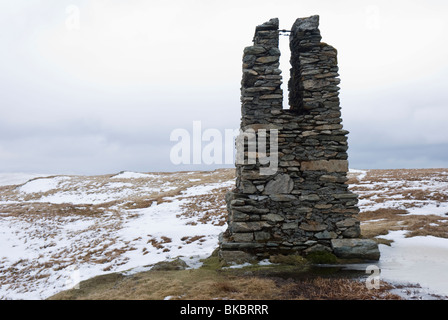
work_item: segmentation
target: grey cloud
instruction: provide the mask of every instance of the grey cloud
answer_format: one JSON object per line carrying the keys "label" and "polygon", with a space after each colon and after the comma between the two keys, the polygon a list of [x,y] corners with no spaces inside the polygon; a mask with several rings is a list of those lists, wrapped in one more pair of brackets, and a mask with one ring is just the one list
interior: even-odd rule
{"label": "grey cloud", "polygon": [[[349,157],[351,166],[357,168],[446,166],[448,137],[444,126],[448,119],[447,63],[443,53],[448,50],[446,44],[425,42],[426,47],[414,49],[415,43],[396,51],[377,46],[383,40],[390,44],[398,37],[389,26],[405,26],[418,15],[420,6],[411,1],[394,4],[374,1],[384,18],[393,15],[393,20],[382,19],[384,28],[373,32],[353,28],[351,16],[362,27],[364,6],[355,1],[344,2],[346,7],[327,1],[311,5],[291,1],[279,4],[273,14],[271,2],[258,1],[256,8],[237,1],[215,4],[208,1],[192,3],[176,2],[180,7],[143,1],[132,2],[134,6],[143,6],[151,19],[141,19],[145,15],[137,15],[138,22],[130,34],[119,28],[127,28],[136,7],[117,1],[101,2],[107,12],[96,12],[91,1],[17,1],[0,3],[0,25],[2,29],[0,55],[0,171],[19,171],[57,173],[103,173],[130,170],[140,171],[210,169],[214,166],[174,166],[168,158],[172,143],[169,139],[170,132],[179,127],[191,132],[192,121],[201,120],[203,129],[214,128],[221,130],[239,128],[240,110],[239,91],[241,75],[241,58],[243,47],[250,44],[254,27],[275,15],[279,16],[282,26],[302,12],[321,13],[323,39],[338,48],[341,64],[341,103],[345,129],[349,130]],[[81,12],[83,33],[99,36],[82,38],[89,46],[68,48],[64,46],[65,7],[71,4],[79,5]],[[443,21],[443,5],[430,2],[425,14],[426,20]],[[412,77],[399,77],[403,70],[420,70]],[[418,51],[410,66],[400,61]],[[395,59],[401,66],[385,68],[390,59]],[[382,73],[370,67],[370,62],[379,63]],[[282,60],[283,75],[287,76],[289,66]],[[371,43],[375,50],[370,52],[362,44]],[[107,39],[101,39],[101,30],[107,33]],[[109,19],[124,18],[115,24]],[[431,25],[420,25],[432,32]],[[401,11],[403,3],[409,9],[405,12]],[[353,37],[362,37],[360,45]],[[130,41],[135,34],[138,43]],[[338,28],[331,27],[335,22]]]}

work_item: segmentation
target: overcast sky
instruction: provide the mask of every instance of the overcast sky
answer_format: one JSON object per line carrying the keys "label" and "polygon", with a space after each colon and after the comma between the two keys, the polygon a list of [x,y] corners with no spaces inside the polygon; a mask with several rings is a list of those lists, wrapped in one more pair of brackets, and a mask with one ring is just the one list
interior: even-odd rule
{"label": "overcast sky", "polygon": [[[170,162],[170,151],[175,143],[169,140],[173,129],[183,128],[192,132],[193,121],[201,121],[202,129],[215,128],[221,131],[239,128],[241,65],[243,48],[251,45],[255,26],[275,17],[280,18],[280,28],[290,29],[296,18],[319,14],[322,40],[338,49],[341,84],[340,95],[344,128],[349,130],[349,160],[351,168],[403,168],[448,167],[448,84],[447,1],[310,1],[294,0],[290,1],[240,0],[236,1],[190,0],[175,1],[111,0],[71,1],[55,0],[16,0],[0,2],[0,172],[22,172],[68,174],[105,174],[125,170],[145,172],[197,169],[212,169],[221,165],[176,166]],[[284,36],[281,40],[282,57],[281,66],[287,82],[289,66],[288,39]]]}

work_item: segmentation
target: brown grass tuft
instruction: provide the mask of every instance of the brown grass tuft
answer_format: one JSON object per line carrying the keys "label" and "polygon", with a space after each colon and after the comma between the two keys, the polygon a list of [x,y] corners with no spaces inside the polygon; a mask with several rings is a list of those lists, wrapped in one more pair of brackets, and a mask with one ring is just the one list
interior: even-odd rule
{"label": "brown grass tuft", "polygon": [[384,282],[381,284],[379,289],[367,289],[365,283],[348,279],[323,278],[319,277],[314,279],[305,280],[295,286],[291,291],[299,298],[309,300],[398,300],[402,299],[398,296],[390,293],[392,286]]}
{"label": "brown grass tuft", "polygon": [[390,293],[392,286],[382,281],[380,289],[367,289],[365,283],[361,281],[348,279],[326,278],[321,277],[303,280],[286,279],[255,276],[246,276],[201,269],[172,271],[152,271],[140,273],[133,276],[126,277],[118,274],[98,277],[82,282],[79,289],[69,290],[58,294],[49,299],[55,300],[64,299],[93,299],[97,300],[130,299],[136,300],[149,299],[161,300],[167,297],[177,300],[205,300],[216,299],[259,300],[355,300],[401,299],[399,297]]}
{"label": "brown grass tuft", "polygon": [[442,217],[435,215],[409,215],[406,210],[390,209],[381,209],[374,211],[369,211],[361,212],[358,217],[362,223],[361,228],[363,237],[367,238],[371,238],[383,235],[387,235],[390,231],[407,230],[408,232],[405,237],[422,236],[426,236],[430,235],[435,237],[448,238],[448,217]]}

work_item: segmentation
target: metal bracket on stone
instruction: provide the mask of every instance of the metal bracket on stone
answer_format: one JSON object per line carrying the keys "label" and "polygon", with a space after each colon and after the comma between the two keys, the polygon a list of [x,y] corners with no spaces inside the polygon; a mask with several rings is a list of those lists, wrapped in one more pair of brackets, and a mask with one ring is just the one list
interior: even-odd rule
{"label": "metal bracket on stone", "polygon": [[280,33],[278,34],[284,36],[289,36],[291,32],[291,30],[282,29],[277,31]]}

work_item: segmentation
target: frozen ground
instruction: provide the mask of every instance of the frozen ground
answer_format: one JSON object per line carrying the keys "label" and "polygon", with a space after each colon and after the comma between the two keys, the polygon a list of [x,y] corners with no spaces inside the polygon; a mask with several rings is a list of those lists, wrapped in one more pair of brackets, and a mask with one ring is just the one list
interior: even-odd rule
{"label": "frozen ground", "polygon": [[[394,240],[391,246],[381,245],[381,251],[382,257],[378,265],[381,271],[381,278],[392,283],[411,284],[407,290],[416,291],[413,295],[419,298],[431,293],[448,296],[448,276],[445,274],[448,267],[448,239],[429,236],[424,237],[420,236],[405,238],[406,231],[392,231],[386,238]],[[420,288],[412,288],[413,284],[418,284]]]}
{"label": "frozen ground", "polygon": [[49,175],[37,174],[17,173],[0,173],[0,186],[16,185],[23,184],[30,180],[34,178],[47,176]]}
{"label": "frozen ground", "polygon": [[92,177],[60,176],[36,178],[33,174],[32,180],[17,175],[0,180],[22,184],[0,187],[0,299],[44,299],[58,292],[72,287],[78,282],[100,274],[133,269],[142,270],[159,261],[183,255],[192,268],[201,264],[199,260],[208,256],[216,248],[218,235],[225,229],[225,205],[223,201],[225,192],[234,185],[234,176],[220,170],[212,172],[173,173],[148,174],[125,172],[117,175]]}
{"label": "frozen ground", "polygon": [[443,296],[448,296],[448,276],[446,272],[448,268],[448,169],[421,169],[419,170],[353,170],[349,173],[351,189],[359,195],[360,217],[366,216],[375,218],[375,212],[380,219],[368,219],[362,222],[366,231],[371,228],[382,234],[377,237],[393,241],[388,245],[380,244],[381,258],[377,265],[381,271],[380,279],[397,284],[406,286],[401,290],[407,298],[418,299],[434,298],[431,294]]}
{"label": "frozen ground", "polygon": [[[234,169],[209,172],[145,173],[123,172],[114,175],[94,176],[45,176],[17,174],[0,174],[0,299],[44,299],[58,292],[72,287],[78,282],[100,274],[121,271],[129,273],[145,270],[158,261],[181,256],[194,268],[217,247],[219,233],[226,229],[225,192],[234,187]],[[444,273],[448,266],[448,169],[426,169],[420,170],[353,170],[349,173],[351,189],[359,195],[363,230],[385,241],[393,240],[390,246],[380,244],[381,260],[377,263],[383,280],[420,284],[423,290],[448,296],[448,277]]]}

